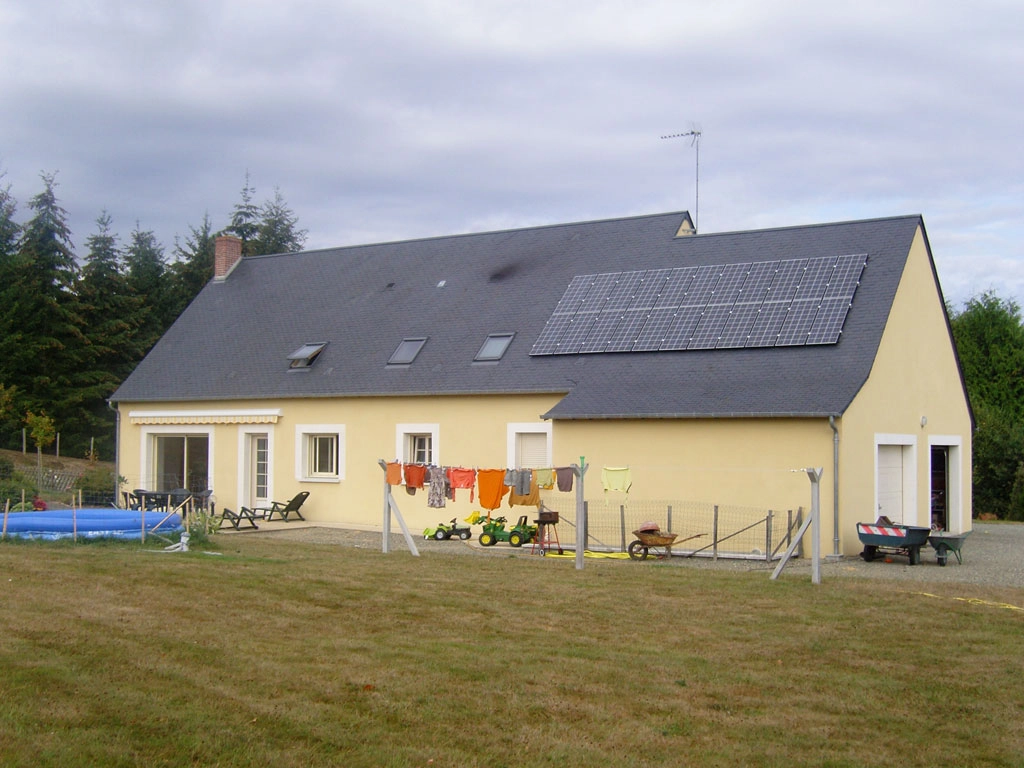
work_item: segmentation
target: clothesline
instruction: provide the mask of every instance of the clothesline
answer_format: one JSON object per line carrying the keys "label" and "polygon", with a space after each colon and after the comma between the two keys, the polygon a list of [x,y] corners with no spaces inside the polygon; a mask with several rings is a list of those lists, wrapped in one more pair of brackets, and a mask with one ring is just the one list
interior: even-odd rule
{"label": "clothesline", "polygon": [[469,489],[471,502],[477,497],[481,506],[491,510],[500,506],[503,498],[508,495],[509,505],[540,506],[539,492],[556,488],[564,492],[573,491],[573,467],[555,467],[532,469],[484,469],[393,461],[385,463],[386,481],[393,486],[404,485],[410,496],[429,485],[427,506],[443,508],[448,500],[455,500],[455,491],[462,489]]}
{"label": "clothesline", "polygon": [[[477,497],[481,506],[489,510],[498,508],[507,494],[509,506],[540,506],[540,490],[557,490],[570,493],[573,489],[574,470],[572,466],[525,469],[497,468],[491,469],[402,462],[396,460],[385,464],[386,480],[390,486],[405,485],[408,495],[415,495],[417,491],[428,488],[427,507],[444,508],[448,500],[455,501],[457,489],[469,489],[471,502]],[[630,467],[605,467],[602,471],[602,484],[605,491],[617,491],[628,493],[632,484]]]}

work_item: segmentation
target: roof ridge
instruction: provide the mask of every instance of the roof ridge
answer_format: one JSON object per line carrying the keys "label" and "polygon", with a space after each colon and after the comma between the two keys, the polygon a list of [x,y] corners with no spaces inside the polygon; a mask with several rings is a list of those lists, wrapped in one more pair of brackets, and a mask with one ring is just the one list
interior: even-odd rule
{"label": "roof ridge", "polygon": [[595,219],[556,223],[473,232],[467,232],[444,235],[434,235],[401,239],[333,246],[292,252],[247,256],[246,259],[258,259],[301,254],[313,254],[341,250],[348,250],[420,243],[477,237],[510,234],[600,224],[609,224],[646,219],[686,216],[691,216],[687,210],[681,210],[652,214],[640,214],[602,219]]}
{"label": "roof ridge", "polygon": [[806,229],[817,229],[841,226],[869,224],[882,222],[915,219],[923,222],[923,214],[906,214],[900,215],[860,219],[856,219],[819,223],[813,223],[762,228],[758,229],[745,229],[716,232],[700,232],[692,238],[706,239],[718,236],[743,235],[772,232],[791,231]]}

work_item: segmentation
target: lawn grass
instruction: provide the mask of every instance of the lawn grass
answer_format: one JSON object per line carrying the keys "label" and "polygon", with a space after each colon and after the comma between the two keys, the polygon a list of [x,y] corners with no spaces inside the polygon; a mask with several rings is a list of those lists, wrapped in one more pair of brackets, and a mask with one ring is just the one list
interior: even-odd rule
{"label": "lawn grass", "polygon": [[147,552],[141,545],[0,543],[0,764],[7,766],[665,766],[853,766],[924,765],[1020,766],[1024,757],[1024,612],[1000,606],[1024,606],[1024,590],[936,586],[926,595],[914,584],[845,578],[814,586],[804,579],[620,561],[591,561],[579,572],[570,559],[377,552],[252,536],[215,536],[220,555]]}

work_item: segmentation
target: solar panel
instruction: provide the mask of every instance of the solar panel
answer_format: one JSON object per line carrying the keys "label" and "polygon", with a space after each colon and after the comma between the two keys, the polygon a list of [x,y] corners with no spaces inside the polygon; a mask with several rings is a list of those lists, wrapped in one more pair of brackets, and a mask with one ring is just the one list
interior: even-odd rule
{"label": "solar panel", "polygon": [[658,351],[675,321],[677,308],[652,310],[649,314],[643,328],[632,347],[632,351],[638,352],[643,351]]}
{"label": "solar panel", "polygon": [[594,320],[590,327],[586,338],[581,345],[578,351],[582,353],[606,352],[610,339],[621,320],[622,312],[601,312]]}
{"label": "solar panel", "polygon": [[837,343],[867,261],[866,254],[841,256],[580,275],[573,278],[531,350],[531,355],[719,349]]}
{"label": "solar panel", "polygon": [[671,325],[666,332],[658,349],[665,351],[687,349],[690,345],[693,334],[704,313],[704,308],[697,306],[685,306],[677,309]]}
{"label": "solar panel", "polygon": [[739,297],[751,265],[744,263],[727,265],[721,269],[716,285],[709,296],[706,307],[696,327],[692,330],[689,344],[684,348],[693,349],[711,349],[716,347],[728,321],[732,308]]}
{"label": "solar panel", "polygon": [[723,326],[720,331],[715,348],[739,348],[746,345],[754,322],[771,286],[778,262],[757,262],[746,266],[745,277]]}
{"label": "solar panel", "polygon": [[671,269],[657,269],[644,272],[630,302],[629,309],[647,311],[653,307],[657,301],[658,297],[665,289],[665,284],[675,270]]}
{"label": "solar panel", "polygon": [[789,307],[775,346],[794,346],[806,344],[808,335],[812,324],[818,311],[819,301],[805,301],[793,302]]}
{"label": "solar panel", "polygon": [[605,351],[612,352],[623,352],[632,350],[635,342],[647,321],[649,314],[649,309],[629,309],[624,313],[615,329],[610,335]]}
{"label": "solar panel", "polygon": [[566,328],[560,341],[559,354],[575,354],[579,352],[598,316],[597,313],[578,313]]}
{"label": "solar panel", "polygon": [[608,297],[615,287],[621,273],[606,273],[593,276],[589,290],[581,302],[576,314],[601,311],[604,307]]}
{"label": "solar panel", "polygon": [[547,321],[543,330],[531,349],[530,355],[542,355],[559,354],[559,348],[560,340],[571,323],[574,315],[570,314],[554,315]]}
{"label": "solar panel", "polygon": [[823,297],[824,299],[851,298],[859,281],[866,262],[866,255],[848,255],[839,257]]}
{"label": "solar panel", "polygon": [[723,304],[716,304],[707,308],[700,318],[698,326],[694,329],[687,349],[713,349],[717,347],[719,340],[731,313],[733,307]]}
{"label": "solar panel", "polygon": [[671,309],[679,306],[680,302],[685,295],[686,291],[692,280],[695,270],[691,268],[672,270],[667,276],[651,308],[656,309]]}
{"label": "solar panel", "polygon": [[575,314],[586,295],[589,291],[593,276],[589,275],[582,275],[580,276],[575,276],[570,283],[565,293],[552,314]]}
{"label": "solar panel", "polygon": [[761,308],[749,332],[749,339],[744,346],[751,347],[775,346],[790,304],[798,287],[806,260],[776,261],[776,267],[772,272]]}
{"label": "solar panel", "polygon": [[718,341],[716,348],[722,349],[733,348],[743,348],[747,343],[755,320],[758,316],[761,306],[755,302],[740,304],[736,304],[731,310]]}
{"label": "solar panel", "polygon": [[808,332],[806,342],[808,344],[832,344],[838,341],[845,318],[850,306],[849,300],[845,298],[835,298],[822,301],[814,321]]}
{"label": "solar panel", "polygon": [[630,306],[646,272],[642,271],[633,271],[620,273],[614,285],[609,292],[603,311],[622,312]]}

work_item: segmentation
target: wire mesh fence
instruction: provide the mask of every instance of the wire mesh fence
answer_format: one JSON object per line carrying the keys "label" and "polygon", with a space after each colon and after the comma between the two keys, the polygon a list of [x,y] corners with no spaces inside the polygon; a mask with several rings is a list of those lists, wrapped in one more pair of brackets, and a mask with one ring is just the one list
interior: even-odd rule
{"label": "wire mesh fence", "polygon": [[[671,546],[673,556],[691,556],[773,560],[779,558],[791,542],[802,521],[803,510],[775,510],[744,506],[680,500],[628,500],[621,503],[601,499],[584,501],[586,529],[585,534],[586,548],[594,551],[625,552],[637,537],[634,533],[644,522],[656,522],[661,531],[675,533],[679,543]],[[565,529],[560,535],[563,545],[574,546],[577,515],[575,498],[567,494],[543,494],[542,500],[545,507],[559,513],[559,524],[574,532],[570,536]]]}

